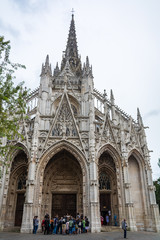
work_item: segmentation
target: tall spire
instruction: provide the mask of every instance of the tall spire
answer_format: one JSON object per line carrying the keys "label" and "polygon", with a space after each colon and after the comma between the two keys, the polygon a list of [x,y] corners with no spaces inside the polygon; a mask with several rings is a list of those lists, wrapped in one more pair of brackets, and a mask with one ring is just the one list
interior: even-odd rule
{"label": "tall spire", "polygon": [[65,53],[65,57],[68,58],[78,58],[78,52],[77,43],[76,34],[75,27],[74,16],[72,13],[72,17],[69,31],[68,39]]}
{"label": "tall spire", "polygon": [[64,53],[64,54],[61,65],[61,71],[63,68],[68,60],[71,67],[71,68],[76,74],[78,76],[82,74],[81,63],[80,57],[78,55],[78,51],[76,35],[75,24],[74,19],[74,15],[72,12],[72,17],[69,32],[68,39],[66,49]]}

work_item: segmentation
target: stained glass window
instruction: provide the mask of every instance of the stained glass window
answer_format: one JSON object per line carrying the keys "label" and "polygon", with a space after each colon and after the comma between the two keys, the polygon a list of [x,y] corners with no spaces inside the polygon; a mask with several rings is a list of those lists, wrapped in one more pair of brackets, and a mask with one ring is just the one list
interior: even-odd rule
{"label": "stained glass window", "polygon": [[110,180],[107,174],[103,172],[101,174],[100,172],[99,183],[99,189],[102,190],[110,190],[111,189],[110,186]]}

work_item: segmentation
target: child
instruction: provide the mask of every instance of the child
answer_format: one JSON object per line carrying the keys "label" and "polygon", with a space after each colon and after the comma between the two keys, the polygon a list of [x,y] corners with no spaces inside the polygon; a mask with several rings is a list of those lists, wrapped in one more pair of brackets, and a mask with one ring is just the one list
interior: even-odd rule
{"label": "child", "polygon": [[78,233],[81,234],[81,220],[79,220],[78,227]]}
{"label": "child", "polygon": [[66,234],[69,234],[69,222],[67,217],[66,226]]}

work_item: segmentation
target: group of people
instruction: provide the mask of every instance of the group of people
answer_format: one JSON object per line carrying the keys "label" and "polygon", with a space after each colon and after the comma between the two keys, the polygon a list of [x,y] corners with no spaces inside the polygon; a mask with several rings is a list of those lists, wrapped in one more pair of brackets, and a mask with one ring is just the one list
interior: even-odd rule
{"label": "group of people", "polygon": [[101,220],[100,218],[101,222],[101,225],[110,225],[111,223],[111,210],[107,210],[107,212],[105,216],[105,220],[104,218],[101,214]]}
{"label": "group of people", "polygon": [[[69,234],[76,234],[87,233],[89,228],[89,222],[87,216],[83,217],[83,214],[80,216],[78,212],[76,218],[73,217],[69,215],[68,214],[64,216],[59,218],[58,215],[55,217],[50,219],[50,218],[49,214],[46,214],[41,224],[42,229],[42,233],[47,234],[64,234],[62,235]],[[36,234],[37,232],[39,223],[38,216],[34,216],[33,221],[33,234]],[[127,232],[127,224],[125,218],[122,222],[122,228],[124,231],[124,238],[126,238]],[[103,225],[103,218],[101,215],[101,224]]]}
{"label": "group of people", "polygon": [[[101,215],[100,221],[101,219],[101,225],[111,225],[111,212],[112,211],[108,210],[106,215],[105,218],[104,220],[104,217]],[[124,231],[124,238],[126,238],[127,234],[127,223],[125,219],[122,221],[122,228]],[[117,226],[118,225],[117,220],[117,216],[118,215],[114,214],[114,226]]]}
{"label": "group of people", "polygon": [[80,216],[78,212],[76,218],[73,217],[69,215],[68,214],[62,217],[58,217],[58,215],[55,217],[50,219],[49,213],[48,215],[47,213],[41,223],[42,229],[42,233],[47,234],[64,234],[62,235],[69,234],[76,234],[87,233],[89,228],[89,221],[87,217],[83,217],[83,215]]}

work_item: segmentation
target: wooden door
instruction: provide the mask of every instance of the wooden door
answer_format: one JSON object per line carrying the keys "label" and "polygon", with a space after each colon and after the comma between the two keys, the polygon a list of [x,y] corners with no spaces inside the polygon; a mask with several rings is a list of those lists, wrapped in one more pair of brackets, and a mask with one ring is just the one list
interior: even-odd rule
{"label": "wooden door", "polygon": [[52,217],[55,217],[57,214],[60,218],[61,217],[67,214],[72,215],[74,217],[76,217],[76,194],[53,194],[52,199]]}
{"label": "wooden door", "polygon": [[106,215],[108,214],[108,210],[111,210],[111,204],[110,197],[110,193],[100,193],[100,208],[101,216],[103,216],[104,220],[104,224],[106,224]]}
{"label": "wooden door", "polygon": [[17,196],[16,213],[15,211],[15,226],[21,226],[23,213],[23,208],[25,199],[24,194],[25,193],[18,193]]}

